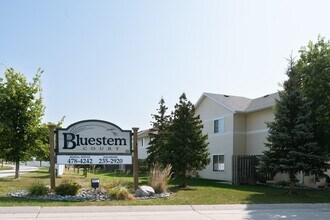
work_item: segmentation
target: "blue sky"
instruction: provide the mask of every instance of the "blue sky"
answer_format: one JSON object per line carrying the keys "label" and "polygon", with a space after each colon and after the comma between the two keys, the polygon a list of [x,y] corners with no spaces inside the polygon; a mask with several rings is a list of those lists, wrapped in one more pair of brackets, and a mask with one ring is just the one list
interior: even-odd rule
{"label": "blue sky", "polygon": [[46,107],[44,122],[56,122],[66,115],[64,126],[84,119],[100,119],[110,121],[125,129],[133,127],[148,128],[152,119],[150,115],[156,113],[159,101],[162,96],[171,111],[183,91],[194,104],[203,92],[209,92],[254,98],[275,92],[281,88],[277,85],[285,80],[286,59],[292,54],[296,57],[301,46],[305,46],[310,40],[315,41],[319,34],[330,40],[329,14],[330,1],[312,0],[308,1],[290,0],[239,0],[130,0],[116,1],[108,0],[84,1],[62,0],[51,1],[39,0],[20,1],[16,0],[0,0],[0,76],[2,77],[6,67],[12,67],[31,79],[40,67],[45,71],[42,77],[43,96]]}

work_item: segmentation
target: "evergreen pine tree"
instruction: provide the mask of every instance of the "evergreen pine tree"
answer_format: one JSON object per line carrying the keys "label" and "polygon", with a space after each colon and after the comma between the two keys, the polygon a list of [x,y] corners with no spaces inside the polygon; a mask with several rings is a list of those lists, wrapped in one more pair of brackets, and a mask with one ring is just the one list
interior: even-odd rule
{"label": "evergreen pine tree", "polygon": [[165,106],[165,102],[163,98],[160,99],[159,105],[158,114],[152,115],[154,119],[152,123],[152,128],[150,131],[149,135],[150,139],[149,146],[147,149],[148,156],[147,159],[147,163],[150,168],[153,164],[159,163],[157,164],[160,164],[165,165],[162,160],[164,152],[165,146],[167,144],[168,132],[170,117],[170,116],[165,114],[168,108]]}
{"label": "evergreen pine tree", "polygon": [[186,177],[187,172],[203,169],[209,164],[210,160],[208,151],[207,135],[202,135],[202,121],[195,114],[195,109],[193,104],[187,100],[186,95],[183,93],[180,98],[179,103],[175,105],[175,110],[172,117],[168,142],[164,156],[164,162],[172,165],[172,169],[175,175],[181,177],[181,187],[186,187],[187,182]]}
{"label": "evergreen pine tree", "polygon": [[301,171],[317,175],[322,174],[326,167],[327,155],[324,149],[316,144],[313,134],[313,123],[311,119],[310,107],[310,103],[304,99],[301,89],[301,82],[296,69],[291,58],[287,73],[289,79],[284,82],[284,91],[279,92],[280,99],[276,101],[275,117],[273,122],[268,123],[269,133],[266,145],[269,149],[264,152],[258,167],[259,171],[266,173],[271,173],[273,176],[277,173],[285,173],[289,175],[290,187],[289,194],[294,193],[295,179],[295,175]]}

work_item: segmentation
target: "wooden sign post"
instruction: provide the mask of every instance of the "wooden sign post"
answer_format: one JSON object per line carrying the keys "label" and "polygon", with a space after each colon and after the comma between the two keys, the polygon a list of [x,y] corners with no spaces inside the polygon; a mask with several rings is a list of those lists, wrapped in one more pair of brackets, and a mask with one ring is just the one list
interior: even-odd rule
{"label": "wooden sign post", "polygon": [[50,154],[50,181],[51,189],[54,189],[55,187],[55,158],[54,141],[54,131],[56,126],[51,124],[49,126],[48,124],[49,132],[50,132],[49,135]]}
{"label": "wooden sign post", "polygon": [[134,181],[134,190],[136,191],[138,188],[138,145],[137,141],[138,137],[138,132],[139,128],[134,127],[133,130],[133,163]]}

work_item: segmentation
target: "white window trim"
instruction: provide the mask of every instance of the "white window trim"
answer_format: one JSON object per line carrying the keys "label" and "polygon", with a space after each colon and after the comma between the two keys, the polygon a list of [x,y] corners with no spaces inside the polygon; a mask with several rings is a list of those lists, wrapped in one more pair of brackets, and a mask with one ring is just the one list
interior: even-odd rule
{"label": "white window trim", "polygon": [[[213,120],[213,133],[216,134],[224,134],[225,132],[225,118],[223,117],[219,117],[221,118],[217,118]],[[215,132],[215,126],[214,128],[215,121],[218,121],[218,130],[219,131]],[[222,127],[220,121],[223,121],[223,125]]]}
{"label": "white window trim", "polygon": [[[223,153],[220,153],[216,154],[212,154],[212,171],[215,172],[224,172],[225,170],[225,154]],[[214,156],[223,156],[224,158],[223,169],[215,170],[214,169]]]}

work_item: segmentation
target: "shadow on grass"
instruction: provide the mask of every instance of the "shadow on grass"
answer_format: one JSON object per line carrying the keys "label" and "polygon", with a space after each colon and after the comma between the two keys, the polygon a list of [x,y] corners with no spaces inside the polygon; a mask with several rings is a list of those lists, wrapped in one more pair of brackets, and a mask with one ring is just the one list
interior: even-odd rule
{"label": "shadow on grass", "polygon": [[[129,178],[133,178],[133,173],[117,172],[108,172],[104,171],[97,174],[100,175],[111,177],[115,177],[118,178],[122,177]],[[145,173],[139,173],[139,178],[147,178],[147,174]]]}
{"label": "shadow on grass", "polygon": [[0,178],[0,182],[11,182],[15,180],[14,178],[10,178],[6,177],[8,178]]}
{"label": "shadow on grass", "polygon": [[261,190],[256,190],[248,196],[246,198],[244,201],[246,203],[330,203],[330,191],[327,191],[315,189],[296,189],[296,194],[292,195],[288,194],[288,189],[284,188],[278,188],[270,186],[255,186],[261,188]]}
{"label": "shadow on grass", "polygon": [[50,176],[49,175],[46,175],[42,176],[29,176],[29,178],[33,178],[44,179],[50,179]]}
{"label": "shadow on grass", "polygon": [[[188,179],[187,184],[188,188],[191,187],[199,187],[197,186],[210,187],[229,186],[231,185],[220,183],[220,181],[212,180],[192,178],[190,179]],[[169,183],[172,185],[176,185],[177,186],[181,185],[181,179],[179,178],[172,178]],[[184,189],[183,187],[182,189]]]}
{"label": "shadow on grass", "polygon": [[173,178],[169,181],[169,185],[173,185],[169,187],[169,190],[174,193],[181,191],[192,191],[197,190],[197,187],[200,186],[205,186],[199,181],[202,179],[188,179],[186,187],[180,187],[181,183],[182,185],[181,178]]}
{"label": "shadow on grass", "polygon": [[39,174],[37,173],[42,174],[49,174],[49,171],[47,170],[38,170],[30,172],[32,175],[34,173]]}
{"label": "shadow on grass", "polygon": [[49,174],[48,170],[37,170],[26,174],[24,174],[24,178],[36,178],[43,179],[50,178],[50,174]]}
{"label": "shadow on grass", "polygon": [[169,187],[169,191],[173,193],[176,193],[180,191],[194,191],[198,189],[189,186],[185,188],[184,188],[177,186],[172,186],[174,187]]}

